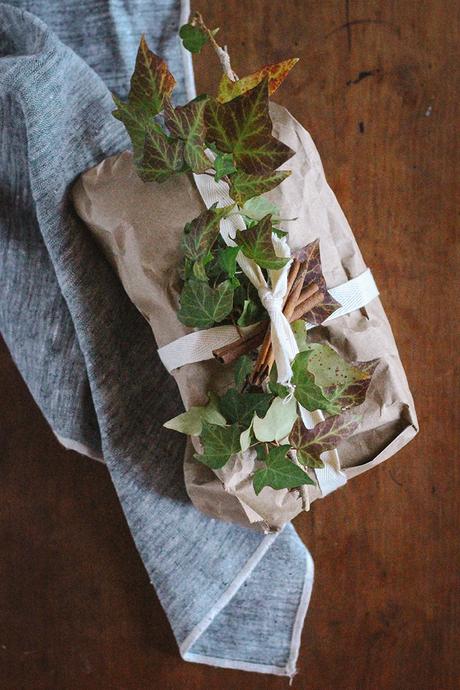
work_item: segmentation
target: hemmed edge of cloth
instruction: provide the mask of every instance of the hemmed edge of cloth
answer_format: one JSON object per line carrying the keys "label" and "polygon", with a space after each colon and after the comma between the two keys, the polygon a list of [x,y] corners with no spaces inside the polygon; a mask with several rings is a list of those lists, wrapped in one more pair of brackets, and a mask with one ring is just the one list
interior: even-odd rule
{"label": "hemmed edge of cloth", "polygon": [[309,550],[305,549],[306,564],[304,582],[292,631],[289,657],[285,666],[270,665],[225,658],[215,657],[193,653],[189,650],[207,629],[218,614],[230,601],[260,561],[278,535],[269,533],[262,541],[233,581],[202,620],[189,634],[179,646],[180,654],[184,661],[206,664],[217,667],[277,675],[287,676],[292,680],[296,672],[296,664],[299,654],[302,630],[312,593],[314,576],[314,563]]}

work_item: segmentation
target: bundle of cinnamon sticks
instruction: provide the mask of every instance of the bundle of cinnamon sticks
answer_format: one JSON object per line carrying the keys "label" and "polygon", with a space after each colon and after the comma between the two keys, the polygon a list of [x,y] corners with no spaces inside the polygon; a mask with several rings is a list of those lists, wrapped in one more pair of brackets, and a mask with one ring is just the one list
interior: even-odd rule
{"label": "bundle of cinnamon sticks", "polygon": [[[224,364],[230,364],[243,354],[248,354],[261,346],[251,377],[251,384],[260,385],[269,374],[274,362],[274,357],[271,339],[271,330],[269,320],[260,323],[256,330],[248,337],[242,336],[226,346],[216,349],[213,353],[217,360]],[[305,317],[311,310],[323,301],[324,297],[323,293],[315,283],[305,286],[304,283],[308,268],[307,262],[294,259],[289,272],[287,289],[283,312],[289,322]]]}

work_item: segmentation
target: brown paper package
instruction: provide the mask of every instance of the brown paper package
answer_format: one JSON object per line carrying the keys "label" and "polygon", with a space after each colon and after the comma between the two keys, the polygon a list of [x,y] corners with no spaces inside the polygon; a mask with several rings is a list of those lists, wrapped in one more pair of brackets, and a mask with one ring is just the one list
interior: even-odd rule
{"label": "brown paper package", "polygon": [[[177,320],[178,299],[181,287],[178,270],[181,261],[180,240],[184,225],[205,208],[191,175],[177,175],[162,184],[141,182],[135,171],[129,151],[107,159],[81,176],[73,187],[73,199],[77,212],[94,235],[119,276],[129,297],[150,324],[159,348],[192,331]],[[362,309],[310,331],[313,339],[328,342],[348,360],[380,360],[364,403],[359,409],[362,420],[358,433],[338,447],[341,467],[348,480],[388,459],[413,438],[418,429],[415,408],[391,329],[378,297]],[[324,275],[329,287],[337,286],[362,273],[367,268],[347,221],[332,191],[327,184],[319,155],[309,134],[284,108],[271,103],[273,134],[296,152],[284,167],[292,171],[290,177],[266,196],[280,207],[282,218],[296,218],[285,225],[291,247],[296,249],[319,237]],[[266,487],[257,497],[252,489],[251,474],[254,468],[254,451],[234,456],[223,469],[215,472],[193,458],[193,444],[188,443],[185,460],[185,480],[188,493],[195,506],[211,516],[264,530],[277,530],[302,511],[302,502],[298,490],[276,490]],[[205,403],[208,389],[222,393],[233,381],[232,370],[213,361],[206,361],[181,367],[173,372],[186,408]],[[309,503],[322,495],[316,486],[308,489]]]}

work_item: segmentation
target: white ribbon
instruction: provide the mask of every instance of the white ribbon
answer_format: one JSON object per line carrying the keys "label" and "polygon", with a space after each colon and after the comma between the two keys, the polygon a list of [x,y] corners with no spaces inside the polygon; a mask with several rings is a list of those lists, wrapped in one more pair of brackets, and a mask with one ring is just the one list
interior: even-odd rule
{"label": "white ribbon", "polygon": [[[257,290],[262,304],[267,311],[271,326],[271,338],[274,356],[277,368],[278,383],[288,384],[292,376],[291,363],[298,352],[296,341],[288,321],[283,313],[283,306],[286,295],[288,275],[291,262],[289,260],[281,270],[268,270],[269,284],[267,282],[260,267],[253,261],[240,252],[237,258],[238,264],[249,280]],[[208,208],[217,202],[218,206],[222,207],[234,204],[228,192],[228,185],[222,181],[217,183],[208,175],[202,175],[194,174],[194,178],[203,200]],[[225,242],[230,246],[235,246],[236,230],[245,230],[246,226],[242,215],[236,212],[221,221],[220,232]],[[291,259],[291,251],[286,239],[273,234],[272,239],[275,254],[279,257]],[[208,152],[210,159],[214,155]]]}

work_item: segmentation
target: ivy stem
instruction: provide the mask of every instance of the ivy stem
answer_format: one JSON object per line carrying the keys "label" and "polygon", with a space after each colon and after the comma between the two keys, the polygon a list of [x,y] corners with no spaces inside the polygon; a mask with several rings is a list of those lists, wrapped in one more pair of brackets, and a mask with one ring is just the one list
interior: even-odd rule
{"label": "ivy stem", "polygon": [[238,77],[231,67],[230,57],[226,46],[222,47],[218,44],[214,38],[213,32],[207,27],[200,12],[195,11],[190,21],[191,26],[199,26],[202,31],[208,36],[209,41],[217,55],[224,73],[228,78],[232,82],[238,81]]}

